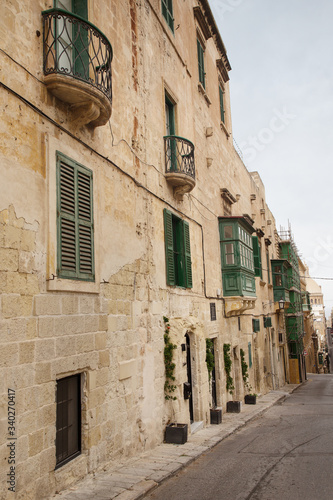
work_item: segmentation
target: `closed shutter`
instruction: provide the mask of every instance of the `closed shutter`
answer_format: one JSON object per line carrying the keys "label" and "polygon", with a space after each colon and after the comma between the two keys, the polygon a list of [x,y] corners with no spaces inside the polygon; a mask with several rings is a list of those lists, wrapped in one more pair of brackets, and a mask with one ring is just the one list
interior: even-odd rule
{"label": "closed shutter", "polygon": [[252,324],[253,332],[259,332],[260,330],[260,320],[258,319],[252,319]]}
{"label": "closed shutter", "polygon": [[175,274],[174,254],[173,241],[173,235],[172,216],[171,212],[164,208],[164,221],[165,243],[166,270],[166,281],[168,285],[174,286],[176,285]]}
{"label": "closed shutter", "polygon": [[224,103],[224,93],[221,87],[222,86],[219,86],[219,90],[220,104],[220,114],[221,120],[224,124],[225,120],[225,116]]}
{"label": "closed shutter", "polygon": [[264,327],[267,328],[272,327],[272,324],[271,317],[264,317]]}
{"label": "closed shutter", "polygon": [[78,227],[79,243],[78,247],[79,259],[79,270],[80,274],[90,276],[93,272],[93,236],[92,211],[92,174],[84,172],[79,168],[77,175],[78,197]]}
{"label": "closed shutter", "polygon": [[94,260],[92,194],[93,189],[92,182],[92,172],[73,161],[58,153],[57,155],[58,177],[58,207],[57,211],[58,227],[57,241],[58,263],[58,268],[57,273],[59,277],[66,278],[73,278],[92,281],[94,278]]}
{"label": "closed shutter", "polygon": [[192,288],[192,273],[191,256],[190,243],[189,224],[185,221],[183,221],[184,246],[185,262],[185,278],[186,284],[184,285],[188,288]]}
{"label": "closed shutter", "polygon": [[167,23],[172,31],[173,32],[174,32],[174,28],[173,9],[173,4],[172,0],[162,0],[162,14],[165,19],[166,19]]}
{"label": "closed shutter", "polygon": [[75,212],[75,170],[73,166],[67,164],[60,160],[59,169],[59,192],[60,206],[58,209],[59,224],[58,245],[59,264],[58,275],[69,275],[76,272],[76,235]]}
{"label": "closed shutter", "polygon": [[203,86],[205,89],[205,81],[204,62],[204,50],[198,38],[197,41],[198,61],[199,76],[199,80],[200,82]]}
{"label": "closed shutter", "polygon": [[253,252],[254,264],[255,276],[260,276],[258,277],[262,278],[262,274],[261,257],[260,247],[259,243],[258,238],[257,236],[252,236],[253,246]]}

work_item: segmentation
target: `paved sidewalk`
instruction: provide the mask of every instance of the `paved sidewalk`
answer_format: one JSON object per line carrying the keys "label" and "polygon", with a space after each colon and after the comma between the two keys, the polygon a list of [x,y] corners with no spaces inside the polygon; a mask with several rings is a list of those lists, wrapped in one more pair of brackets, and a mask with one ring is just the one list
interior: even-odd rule
{"label": "paved sidewalk", "polygon": [[72,487],[52,497],[57,500],[113,500],[138,500],[144,497],[148,492],[156,487],[164,480],[186,466],[206,451],[210,449],[250,421],[259,416],[276,403],[283,400],[300,385],[289,384],[276,391],[272,391],[263,396],[257,397],[257,405],[248,405],[242,404],[242,409],[240,414],[223,413],[222,423],[218,425],[211,425],[189,436],[188,442],[182,445],[162,444],[153,449],[135,458],[126,459],[106,467],[104,471],[89,476]]}

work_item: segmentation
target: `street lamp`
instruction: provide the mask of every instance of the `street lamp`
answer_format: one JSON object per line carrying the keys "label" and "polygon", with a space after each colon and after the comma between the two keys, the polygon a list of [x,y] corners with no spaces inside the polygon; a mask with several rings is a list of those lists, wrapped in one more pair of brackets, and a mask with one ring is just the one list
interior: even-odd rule
{"label": "street lamp", "polygon": [[281,298],[278,303],[279,303],[279,309],[282,310],[283,310],[285,306],[285,302],[283,298]]}

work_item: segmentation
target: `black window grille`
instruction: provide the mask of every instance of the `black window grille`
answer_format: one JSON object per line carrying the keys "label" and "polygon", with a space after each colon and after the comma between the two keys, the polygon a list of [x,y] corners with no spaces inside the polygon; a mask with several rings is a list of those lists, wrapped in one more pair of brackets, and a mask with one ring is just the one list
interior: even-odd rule
{"label": "black window grille", "polygon": [[57,381],[56,396],[56,467],[59,467],[71,460],[81,453],[81,399],[80,394],[81,378],[80,374],[64,378]]}
{"label": "black window grille", "polygon": [[216,304],[214,303],[210,303],[210,315],[211,321],[216,321]]}

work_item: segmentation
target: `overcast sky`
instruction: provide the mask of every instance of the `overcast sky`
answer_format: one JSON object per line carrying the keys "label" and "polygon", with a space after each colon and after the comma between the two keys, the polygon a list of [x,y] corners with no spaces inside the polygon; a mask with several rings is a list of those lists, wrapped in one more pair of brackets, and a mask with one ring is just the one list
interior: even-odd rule
{"label": "overcast sky", "polygon": [[[333,136],[332,132],[333,118],[333,0],[241,0],[210,0],[210,4],[227,52],[232,69],[230,73],[231,104],[233,135],[243,153],[243,159],[249,171],[258,171],[265,185],[267,202],[276,219],[278,229],[282,226],[287,229],[290,221],[294,239],[302,258],[309,266],[311,277],[333,277]],[[333,280],[316,280],[324,294],[326,316],[329,317],[333,304]]]}

